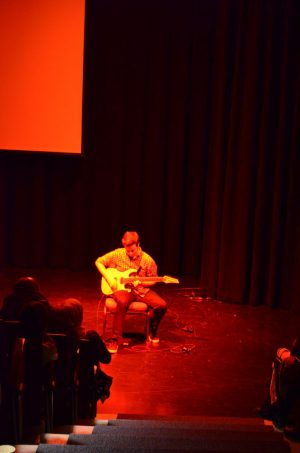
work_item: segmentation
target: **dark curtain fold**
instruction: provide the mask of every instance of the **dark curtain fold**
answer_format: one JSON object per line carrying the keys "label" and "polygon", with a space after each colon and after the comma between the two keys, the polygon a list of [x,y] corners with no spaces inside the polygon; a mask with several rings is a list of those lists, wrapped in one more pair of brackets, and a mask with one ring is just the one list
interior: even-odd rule
{"label": "dark curtain fold", "polygon": [[127,229],[139,229],[143,247],[157,259],[160,273],[193,278],[203,293],[221,300],[255,305],[262,304],[300,310],[300,289],[298,274],[300,267],[299,200],[299,116],[300,94],[299,85],[300,3],[296,0],[138,0],[87,0],[84,74],[83,157],[38,155],[1,155],[0,207],[4,217],[0,228],[1,266],[62,267],[76,270],[92,268],[95,257],[119,245],[122,232]]}

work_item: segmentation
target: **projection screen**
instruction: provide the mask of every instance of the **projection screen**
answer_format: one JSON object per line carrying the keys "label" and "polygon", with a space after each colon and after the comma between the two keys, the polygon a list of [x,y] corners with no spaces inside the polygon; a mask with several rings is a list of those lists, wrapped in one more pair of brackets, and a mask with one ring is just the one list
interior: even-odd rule
{"label": "projection screen", "polygon": [[0,80],[0,150],[75,153],[82,153],[82,107],[84,40],[84,19],[85,9],[84,0],[11,0],[0,2],[0,59],[1,63]]}

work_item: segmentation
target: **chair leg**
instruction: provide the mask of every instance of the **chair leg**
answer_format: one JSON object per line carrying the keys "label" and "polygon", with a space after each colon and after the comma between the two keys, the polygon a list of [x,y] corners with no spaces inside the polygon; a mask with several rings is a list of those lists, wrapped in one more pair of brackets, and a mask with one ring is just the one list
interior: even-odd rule
{"label": "chair leg", "polygon": [[103,329],[102,334],[104,340],[105,340],[107,333],[108,330],[111,334],[113,330],[113,319],[111,320],[109,320],[109,318],[114,316],[114,312],[106,311],[104,313]]}
{"label": "chair leg", "polygon": [[[111,316],[113,317],[116,313],[107,308],[105,304],[104,305],[104,313],[103,324],[102,335],[104,339],[106,338],[108,329],[108,321],[109,323],[109,330],[111,327],[111,322],[109,322],[108,317]],[[145,327],[144,330],[147,339],[148,335],[149,337],[150,325],[150,319],[149,312],[148,310],[145,314],[145,311],[142,312],[138,310],[134,310],[132,311],[128,310],[125,316],[130,315],[142,315],[146,317]],[[113,326],[113,322],[112,320],[112,324]]]}

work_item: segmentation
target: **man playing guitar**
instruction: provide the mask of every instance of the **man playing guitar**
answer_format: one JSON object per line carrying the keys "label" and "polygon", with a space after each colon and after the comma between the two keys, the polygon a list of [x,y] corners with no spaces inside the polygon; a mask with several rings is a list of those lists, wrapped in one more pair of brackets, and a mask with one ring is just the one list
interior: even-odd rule
{"label": "man playing guitar", "polygon": [[[142,250],[140,245],[138,232],[132,231],[128,231],[123,235],[122,242],[123,248],[118,248],[102,256],[97,258],[95,264],[102,276],[102,289],[104,285],[109,292],[102,291],[106,294],[110,294],[117,303],[117,307],[113,324],[113,337],[108,343],[108,349],[112,352],[117,352],[118,346],[122,341],[123,327],[123,323],[128,305],[134,300],[141,301],[147,304],[150,309],[150,334],[147,340],[156,345],[159,341],[157,334],[157,329],[167,309],[166,301],[163,299],[154,291],[150,287],[158,281],[164,281],[163,279],[168,277],[161,278],[157,277],[157,266],[153,258]],[[125,271],[127,277],[130,269],[130,276],[126,284],[120,283],[122,279],[117,279],[118,271],[121,273]],[[136,271],[136,276],[132,276],[135,269]]]}

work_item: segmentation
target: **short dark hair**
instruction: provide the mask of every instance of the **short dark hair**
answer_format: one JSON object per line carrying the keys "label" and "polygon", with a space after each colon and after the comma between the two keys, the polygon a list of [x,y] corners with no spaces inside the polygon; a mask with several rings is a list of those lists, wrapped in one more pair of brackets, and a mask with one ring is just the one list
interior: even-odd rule
{"label": "short dark hair", "polygon": [[14,286],[14,292],[18,294],[33,294],[39,291],[39,285],[37,281],[32,277],[28,276],[24,277],[22,277],[17,280]]}
{"label": "short dark hair", "polygon": [[122,241],[123,247],[126,242],[128,246],[129,245],[135,244],[139,245],[140,240],[139,237],[138,233],[134,231],[129,231],[125,232],[122,238]]}

